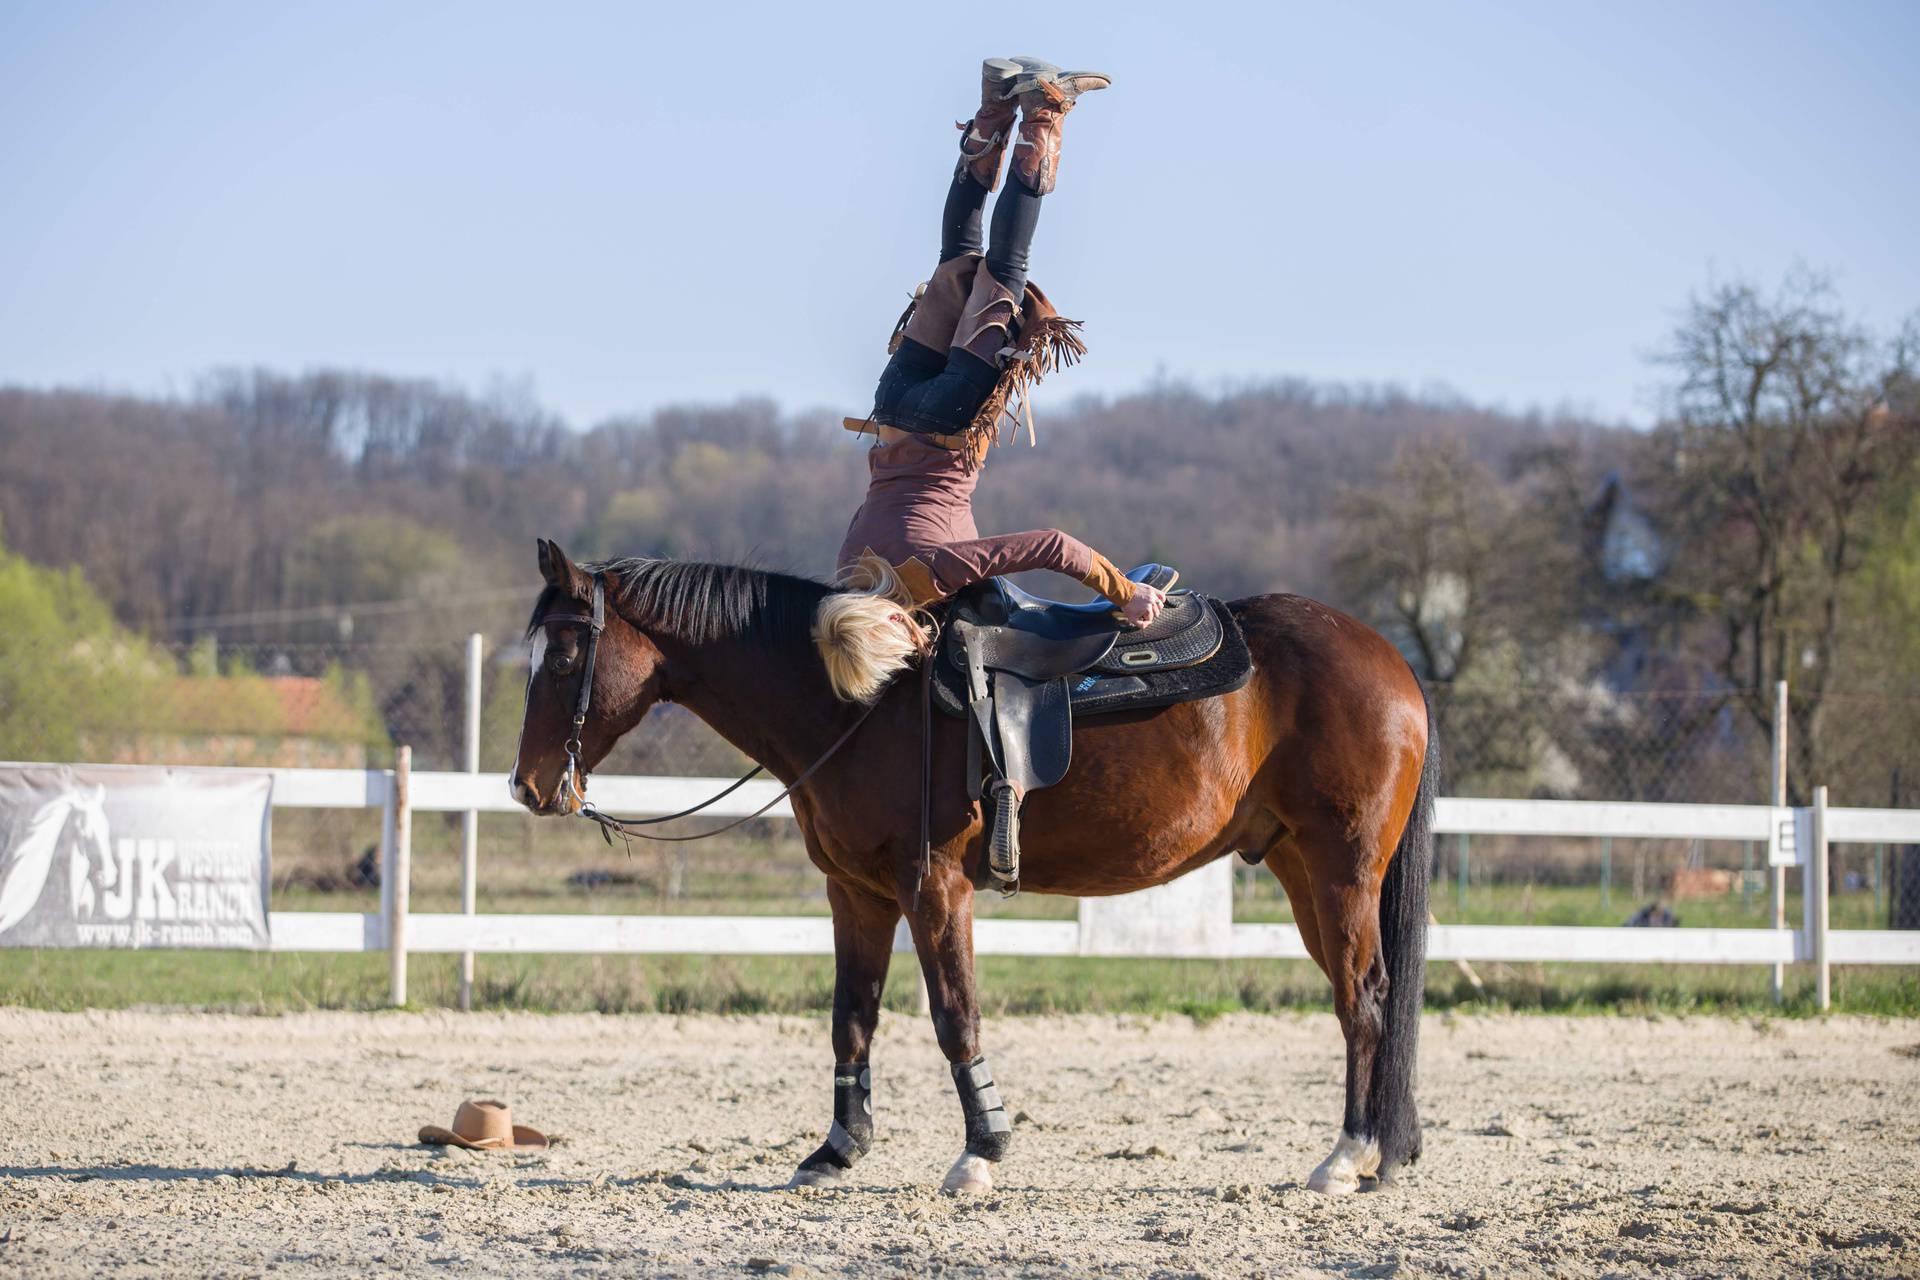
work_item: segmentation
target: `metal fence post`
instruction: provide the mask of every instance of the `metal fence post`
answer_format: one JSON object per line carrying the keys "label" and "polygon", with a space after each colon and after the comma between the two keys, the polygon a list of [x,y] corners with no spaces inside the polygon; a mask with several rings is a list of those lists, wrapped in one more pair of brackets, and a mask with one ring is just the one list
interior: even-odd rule
{"label": "metal fence post", "polygon": [[1610,910],[1612,869],[1612,836],[1602,838],[1601,885],[1601,905],[1603,910]]}
{"label": "metal fence post", "polygon": [[391,862],[383,871],[383,886],[390,885],[387,937],[390,960],[390,1005],[403,1008],[407,1001],[407,958],[406,941],[409,901],[411,838],[410,772],[411,747],[403,744],[397,748],[390,792],[394,823]]}
{"label": "metal fence post", "polygon": [[1470,841],[1468,833],[1462,832],[1457,835],[1457,884],[1458,910],[1464,923],[1468,905]]}
{"label": "metal fence post", "polygon": [[[465,733],[465,771],[470,774],[478,774],[480,766],[483,636],[476,631],[467,638],[466,720]],[[473,918],[477,909],[477,850],[479,811],[469,809],[463,814],[462,835],[462,913]],[[459,984],[459,1006],[463,1012],[471,1010],[475,963],[474,952],[464,950],[460,957]]]}
{"label": "metal fence post", "polygon": [[1812,942],[1813,961],[1816,969],[1816,1006],[1822,1013],[1830,1009],[1831,991],[1828,940],[1830,922],[1828,876],[1829,854],[1826,829],[1827,787],[1823,785],[1814,789],[1812,846],[1810,865],[1803,870],[1803,894],[1805,899],[1807,924]]}
{"label": "metal fence post", "polygon": [[[1770,796],[1772,805],[1777,808],[1787,805],[1788,682],[1781,680],[1776,682],[1771,742],[1772,760]],[[1785,928],[1785,866],[1771,865],[1770,870],[1770,898],[1772,927],[1778,930]],[[1771,995],[1776,1005],[1784,1001],[1785,964],[1775,963],[1771,970]]]}
{"label": "metal fence post", "polygon": [[1879,919],[1883,904],[1883,888],[1886,854],[1886,844],[1875,844],[1872,887],[1874,896],[1873,903],[1874,918]]}

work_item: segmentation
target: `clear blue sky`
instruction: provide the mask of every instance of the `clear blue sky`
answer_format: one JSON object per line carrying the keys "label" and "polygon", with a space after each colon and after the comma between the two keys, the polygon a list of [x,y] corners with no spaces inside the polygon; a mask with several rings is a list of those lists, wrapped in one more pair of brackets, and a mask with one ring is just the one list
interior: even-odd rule
{"label": "clear blue sky", "polygon": [[1690,292],[1716,274],[1773,280],[1797,260],[1832,271],[1853,308],[1888,327],[1920,303],[1920,3],[1842,3],[924,5],[9,3],[0,24],[0,380],[182,390],[213,365],[350,366],[485,385],[516,379],[578,424],[666,403],[768,395],[789,406],[863,411],[903,294],[932,266],[936,215],[981,56],[1026,51],[1111,72],[1115,88],[1084,100],[1067,125],[1062,178],[1039,230],[1034,275],[1087,327],[1094,355],[1055,392],[1118,392],[1165,375],[1207,384],[1284,375],[1445,384],[1477,400],[1647,420],[1658,375],[1646,362]]}

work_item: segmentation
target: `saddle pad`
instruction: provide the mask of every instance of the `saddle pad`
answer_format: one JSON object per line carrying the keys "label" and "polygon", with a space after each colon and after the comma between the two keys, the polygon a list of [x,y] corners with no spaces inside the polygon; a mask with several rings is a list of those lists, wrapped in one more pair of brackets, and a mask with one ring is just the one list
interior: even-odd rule
{"label": "saddle pad", "polygon": [[[1252,657],[1238,623],[1225,603],[1212,597],[1193,597],[1204,602],[1217,618],[1220,638],[1212,657],[1201,663],[1177,669],[1142,672],[1108,673],[1100,667],[1067,679],[1071,694],[1071,711],[1074,718],[1169,705],[1227,694],[1244,686],[1251,675]],[[948,662],[937,662],[933,684],[933,701],[943,713],[956,718],[966,718],[965,671]]]}

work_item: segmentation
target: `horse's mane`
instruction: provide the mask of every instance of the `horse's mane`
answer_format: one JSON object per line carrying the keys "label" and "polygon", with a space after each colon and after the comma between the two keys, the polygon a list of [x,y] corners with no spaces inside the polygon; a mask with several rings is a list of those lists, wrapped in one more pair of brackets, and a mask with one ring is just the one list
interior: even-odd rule
{"label": "horse's mane", "polygon": [[[631,557],[583,565],[587,571],[605,573],[616,589],[613,596],[628,618],[644,628],[694,645],[732,639],[754,640],[775,647],[810,646],[815,609],[833,588],[811,579],[745,566]],[[529,620],[527,634],[531,636],[547,613],[566,601],[562,592],[550,585],[541,593]]]}

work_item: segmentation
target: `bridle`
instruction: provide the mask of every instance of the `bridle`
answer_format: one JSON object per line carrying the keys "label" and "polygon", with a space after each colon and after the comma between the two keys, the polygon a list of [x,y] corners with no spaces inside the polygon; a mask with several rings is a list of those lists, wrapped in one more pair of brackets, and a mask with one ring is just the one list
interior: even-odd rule
{"label": "bridle", "polygon": [[693,815],[723,799],[766,770],[761,764],[707,800],[672,814],[642,818],[612,815],[596,809],[574,780],[585,776],[579,759],[583,749],[581,737],[590,707],[598,644],[605,627],[605,579],[600,572],[592,574],[591,613],[551,613],[543,615],[534,626],[543,628],[551,623],[583,624],[589,629],[580,671],[581,683],[564,749],[568,760],[560,787],[576,801],[572,813],[597,823],[609,846],[615,834],[660,842],[689,842],[720,835],[762,816],[811,778],[854,734],[872,714],[875,706],[868,706],[835,742],[790,784],[753,813],[708,831],[684,835],[657,835],[636,829],[670,822]]}
{"label": "bridle", "polygon": [[605,592],[603,578],[597,572],[593,578],[593,588],[590,615],[568,614],[549,614],[542,617],[539,624],[543,628],[551,622],[585,623],[589,629],[581,670],[581,681],[568,738],[564,746],[567,757],[567,768],[562,779],[563,792],[572,795],[579,806],[586,803],[584,794],[576,788],[574,780],[580,773],[579,757],[582,750],[581,736],[590,706],[599,639],[605,627]]}

